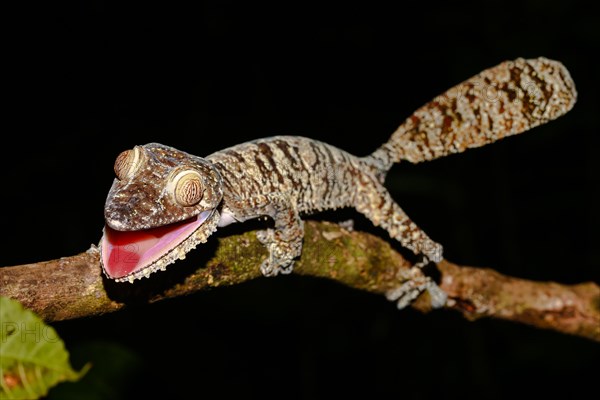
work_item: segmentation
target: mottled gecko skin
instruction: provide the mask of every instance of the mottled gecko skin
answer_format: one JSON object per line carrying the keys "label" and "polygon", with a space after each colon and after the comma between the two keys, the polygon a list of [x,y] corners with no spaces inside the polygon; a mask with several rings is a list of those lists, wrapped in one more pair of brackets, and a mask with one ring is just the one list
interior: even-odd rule
{"label": "mottled gecko skin", "polygon": [[[532,60],[519,59],[505,62],[466,81],[419,109],[403,123],[386,143],[368,157],[357,157],[320,141],[296,136],[276,136],[237,145],[202,158],[163,145],[152,143],[122,153],[115,166],[118,175],[108,196],[105,209],[105,236],[122,231],[142,231],[201,216],[203,222],[194,232],[167,250],[156,260],[124,276],[113,277],[107,264],[110,254],[103,258],[104,269],[108,277],[121,281],[133,281],[167,266],[207,239],[220,226],[264,216],[273,218],[274,228],[259,232],[258,237],[270,252],[260,267],[265,276],[292,272],[293,260],[301,254],[304,231],[301,216],[323,210],[352,207],[385,230],[405,247],[424,257],[424,263],[442,261],[442,246],[431,240],[398,206],[383,185],[386,174],[392,165],[403,160],[414,162],[429,160],[493,142],[504,137],[520,133],[562,115],[572,108],[576,99],[575,87],[566,69],[558,62],[539,57]],[[444,305],[446,295],[415,267],[409,280],[387,296],[403,307],[424,290],[430,290],[433,307]]]}
{"label": "mottled gecko skin", "polygon": [[559,117],[569,111],[575,104],[577,95],[574,83],[567,69],[559,62],[540,57],[536,59],[519,59],[512,61],[507,61],[487,70],[452,88],[417,110],[395,131],[389,141],[380,148],[374,155],[384,161],[384,168],[389,169],[393,163],[405,160],[414,163],[430,160],[494,142],[505,137],[521,133]]}
{"label": "mottled gecko skin", "polygon": [[299,214],[308,214],[318,211],[352,206],[365,215],[375,224],[384,228],[404,246],[436,262],[442,259],[442,247],[430,240],[405,214],[393,200],[383,185],[385,174],[370,157],[360,158],[322,142],[298,136],[278,136],[245,143],[216,153],[206,157],[222,176],[224,193],[222,214],[230,215],[238,222],[264,215],[274,218],[275,229],[260,233],[259,238],[271,251],[271,256],[261,266],[262,273],[268,276],[290,272],[293,259],[300,255],[303,235],[303,224]]}

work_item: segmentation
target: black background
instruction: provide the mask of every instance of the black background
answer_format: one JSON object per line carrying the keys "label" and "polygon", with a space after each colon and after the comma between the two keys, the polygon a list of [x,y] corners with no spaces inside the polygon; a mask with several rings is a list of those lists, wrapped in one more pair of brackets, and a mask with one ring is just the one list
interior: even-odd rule
{"label": "black background", "polygon": [[[548,2],[524,0],[496,2],[311,3],[282,1],[278,5],[228,1],[187,4],[89,1],[25,6],[11,20],[5,55],[8,106],[3,133],[3,224],[5,231],[1,265],[13,265],[73,255],[99,241],[103,224],[103,204],[113,178],[112,163],[119,152],[140,143],[159,142],[204,156],[239,142],[277,134],[303,135],[324,141],[363,156],[376,149],[411,112],[446,89],[503,60],[544,56],[564,62],[579,89],[579,102],[567,116],[525,134],[483,148],[420,165],[396,165],[391,172],[386,185],[404,209],[433,239],[445,245],[445,257],[457,263],[489,267],[513,276],[570,283],[600,279],[598,191],[598,65],[595,59],[600,38],[596,15],[581,1]],[[172,398],[224,396],[310,398],[353,395],[395,398],[502,398],[524,395],[573,397],[597,388],[599,346],[589,341],[501,321],[467,322],[454,313],[440,311],[425,316],[410,310],[399,312],[383,298],[324,281],[293,276],[265,279],[100,317],[54,324],[72,351],[76,365],[92,358],[97,366],[78,389],[62,386],[53,395],[64,398],[77,389],[90,398]],[[355,214],[359,228],[382,234]]]}

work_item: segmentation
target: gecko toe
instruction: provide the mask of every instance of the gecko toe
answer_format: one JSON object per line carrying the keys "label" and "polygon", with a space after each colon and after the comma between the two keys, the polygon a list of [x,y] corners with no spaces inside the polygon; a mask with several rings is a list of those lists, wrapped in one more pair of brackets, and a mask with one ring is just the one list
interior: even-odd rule
{"label": "gecko toe", "polygon": [[274,261],[269,259],[265,259],[262,263],[260,267],[261,272],[265,277],[269,277],[276,276],[279,274],[285,275],[289,274],[293,272],[293,260],[285,263]]}
{"label": "gecko toe", "polygon": [[429,294],[430,297],[431,307],[435,309],[444,307],[447,303],[448,297],[447,293],[442,290],[435,282],[431,281],[426,290]]}
{"label": "gecko toe", "polygon": [[274,234],[274,230],[272,229],[264,229],[266,230],[261,230],[257,231],[256,236],[259,242],[264,245],[267,245],[273,242]]}
{"label": "gecko toe", "polygon": [[268,259],[263,261],[260,267],[261,273],[266,277],[276,276],[278,271],[277,270],[269,261]]}

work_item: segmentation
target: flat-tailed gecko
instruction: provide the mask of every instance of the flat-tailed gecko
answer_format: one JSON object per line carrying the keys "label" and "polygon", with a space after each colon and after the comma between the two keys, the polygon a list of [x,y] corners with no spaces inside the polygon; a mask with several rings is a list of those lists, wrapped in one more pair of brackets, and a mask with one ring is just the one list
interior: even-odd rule
{"label": "flat-tailed gecko", "polygon": [[[544,58],[507,61],[487,70],[454,87],[417,110],[394,132],[389,140],[367,157],[358,157],[320,141],[298,136],[275,136],[240,144],[202,158],[161,144],[151,143],[124,151],[117,157],[114,168],[116,177],[106,200],[104,234],[100,244],[103,269],[108,278],[118,281],[133,281],[165,268],[208,239],[219,227],[263,216],[273,218],[274,227],[258,232],[258,238],[270,252],[259,268],[265,276],[291,273],[294,260],[301,255],[304,230],[301,216],[322,210],[352,207],[385,230],[404,247],[423,257],[421,264],[443,260],[442,246],[434,241],[411,220],[394,200],[384,186],[385,175],[393,164],[404,160],[417,163],[491,143],[504,137],[517,134],[561,116],[572,108],[576,100],[576,90],[568,71],[561,63]],[[413,268],[412,276],[387,296],[402,308],[424,290],[429,290],[434,308],[442,306],[447,298],[436,284],[418,268]]]}

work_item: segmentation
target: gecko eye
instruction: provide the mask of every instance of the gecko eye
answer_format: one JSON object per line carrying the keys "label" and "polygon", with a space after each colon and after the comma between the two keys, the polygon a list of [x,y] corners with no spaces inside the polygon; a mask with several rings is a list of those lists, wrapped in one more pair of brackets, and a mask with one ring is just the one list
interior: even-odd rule
{"label": "gecko eye", "polygon": [[132,177],[142,163],[143,155],[142,150],[137,146],[131,150],[127,150],[122,152],[118,155],[114,165],[114,169],[116,176],[119,180],[123,180]]}
{"label": "gecko eye", "polygon": [[195,171],[191,171],[183,171],[176,175],[173,181],[175,186],[174,193],[175,199],[181,206],[192,206],[199,203],[203,196],[204,191],[202,185],[201,177],[199,173]]}

